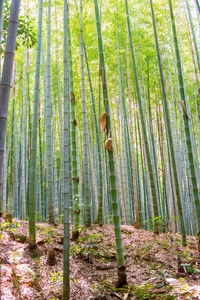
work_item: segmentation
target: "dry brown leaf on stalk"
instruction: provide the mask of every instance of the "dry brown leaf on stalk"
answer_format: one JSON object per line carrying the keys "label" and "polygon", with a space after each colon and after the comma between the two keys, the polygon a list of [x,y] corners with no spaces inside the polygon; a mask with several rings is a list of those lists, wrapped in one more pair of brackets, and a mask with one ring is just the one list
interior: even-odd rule
{"label": "dry brown leaf on stalk", "polygon": [[182,99],[180,102],[180,103],[185,114],[188,120],[189,120],[189,119],[186,108],[185,103]]}
{"label": "dry brown leaf on stalk", "polygon": [[75,126],[77,126],[77,122],[76,119],[74,119],[70,122],[74,123]]}
{"label": "dry brown leaf on stalk", "polygon": [[76,180],[78,183],[79,185],[79,177],[72,177],[71,180]]}
{"label": "dry brown leaf on stalk", "polygon": [[106,131],[106,119],[107,113],[106,112],[102,115],[101,120],[101,124],[104,134]]}
{"label": "dry brown leaf on stalk", "polygon": [[74,92],[72,91],[71,90],[71,95],[70,102],[72,102],[76,103],[75,96]]}
{"label": "dry brown leaf on stalk", "polygon": [[109,150],[107,151],[112,151],[112,149],[111,142],[112,138],[108,138],[105,143],[105,149]]}

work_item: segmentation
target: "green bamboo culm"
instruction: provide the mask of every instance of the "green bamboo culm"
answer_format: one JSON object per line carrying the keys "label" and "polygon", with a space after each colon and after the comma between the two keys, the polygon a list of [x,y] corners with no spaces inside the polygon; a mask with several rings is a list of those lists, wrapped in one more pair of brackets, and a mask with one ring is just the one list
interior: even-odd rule
{"label": "green bamboo culm", "polygon": [[68,300],[70,296],[70,288],[69,265],[69,249],[70,237],[69,214],[70,192],[69,184],[70,178],[70,136],[69,134],[70,128],[69,124],[70,118],[69,91],[69,85],[68,62],[68,55],[67,50],[68,52],[67,37],[67,16],[68,12],[67,8],[68,4],[68,0],[64,0],[64,47],[63,51],[64,77],[64,238],[63,261],[63,300]]}
{"label": "green bamboo culm", "polygon": [[76,128],[77,124],[76,115],[76,102],[74,90],[73,78],[72,57],[71,42],[70,29],[69,22],[70,18],[69,13],[69,2],[67,5],[68,12],[67,15],[67,23],[68,45],[68,59],[69,81],[69,94],[71,106],[71,137],[72,159],[72,170],[73,192],[73,209],[74,215],[73,222],[74,220],[73,227],[73,235],[72,239],[77,241],[79,234],[79,217],[80,213],[79,202],[79,188],[78,190],[79,178],[77,168],[77,147]]}
{"label": "green bamboo culm", "polygon": [[1,54],[2,50],[1,45],[2,41],[2,37],[3,29],[2,31],[3,27],[3,18],[4,4],[4,0],[0,0],[0,77],[1,75]]}
{"label": "green bamboo culm", "polygon": [[200,15],[200,5],[198,0],[196,0],[196,4]]}
{"label": "green bamboo culm", "polygon": [[88,142],[87,121],[86,108],[85,89],[85,85],[84,64],[84,49],[83,28],[83,24],[82,11],[83,9],[82,4],[82,0],[80,0],[80,49],[81,71],[81,85],[82,105],[83,127],[83,152],[84,156],[83,167],[83,172],[84,190],[84,194],[85,216],[85,225],[88,227],[92,226],[91,225],[91,210],[90,197],[89,180],[88,157],[88,153],[89,151],[88,146],[89,140]]}
{"label": "green bamboo culm", "polygon": [[33,115],[32,136],[31,147],[30,170],[29,193],[29,245],[30,249],[32,248],[36,248],[36,244],[35,223],[35,210],[36,188],[36,173],[37,169],[36,165],[37,153],[37,138],[38,116],[38,110],[39,92],[40,70],[41,45],[42,41],[42,27],[43,5],[43,0],[40,0],[39,3],[38,27],[37,40],[36,61],[35,76],[34,99]]}
{"label": "green bamboo culm", "polygon": [[[64,142],[63,123],[63,107],[62,100],[61,81],[60,67],[59,60],[59,49],[58,34],[56,37],[56,59],[58,78],[57,77],[58,96],[59,111],[60,129],[60,153],[61,153],[60,157],[61,161],[60,168],[60,195],[59,210],[59,215],[61,214],[63,208],[64,202]],[[56,4],[56,0],[55,1],[55,19],[56,31],[58,32],[57,12]]]}
{"label": "green bamboo culm", "polygon": [[172,4],[171,0],[168,0],[170,12],[174,42],[175,48],[176,59],[178,74],[179,88],[181,100],[181,106],[186,109],[185,110],[183,109],[183,114],[184,128],[186,140],[187,149],[187,153],[190,171],[191,175],[192,187],[194,198],[196,211],[198,226],[198,230],[200,230],[200,203],[199,194],[196,175],[195,170],[194,159],[191,140],[190,133],[189,124],[189,120],[187,112],[186,95],[184,87],[184,83],[183,74],[180,55],[178,42],[174,17]]}
{"label": "green bamboo culm", "polygon": [[173,174],[175,186],[175,190],[177,201],[180,224],[182,237],[182,242],[185,247],[186,243],[186,234],[184,221],[182,205],[181,200],[181,196],[179,186],[179,181],[177,168],[177,164],[175,156],[171,127],[169,110],[168,106],[167,97],[167,93],[165,83],[164,73],[162,63],[159,45],[157,31],[155,17],[153,5],[153,1],[151,0],[150,1],[151,9],[153,24],[155,40],[159,69],[161,82],[162,94],[163,104],[166,123],[166,127],[168,135],[170,153],[173,167]]}
{"label": "green bamboo culm", "polygon": [[47,101],[46,108],[46,144],[48,172],[47,180],[48,184],[47,185],[48,187],[47,192],[48,210],[49,224],[55,224],[54,213],[53,192],[53,165],[52,144],[52,135],[51,128],[52,130],[51,121],[51,0],[48,0],[48,14],[47,35],[47,92],[46,103]]}
{"label": "green bamboo culm", "polygon": [[[117,25],[118,29],[118,74],[119,86],[120,104],[122,112],[121,117],[122,124],[121,128],[122,136],[122,155],[124,158],[125,175],[126,180],[125,181],[127,185],[127,197],[125,197],[125,201],[126,203],[125,207],[126,211],[126,217],[124,217],[122,212],[122,220],[124,225],[126,219],[127,224],[133,224],[132,209],[133,209],[133,215],[135,212],[136,218],[134,223],[137,228],[139,227],[138,210],[138,206],[133,206],[132,203],[136,204],[134,200],[133,181],[132,159],[130,143],[130,134],[128,126],[128,120],[127,115],[126,102],[124,82],[124,72],[122,66],[122,62],[120,53],[121,53],[120,35],[119,28],[119,20]],[[134,211],[135,207],[137,211]],[[119,16],[118,14],[118,20]]]}
{"label": "green bamboo culm", "polygon": [[10,18],[9,19],[7,35],[5,51],[4,56],[4,61],[3,65],[1,81],[0,86],[0,215],[2,215],[3,204],[2,191],[3,176],[2,172],[3,168],[4,150],[5,145],[6,141],[7,119],[8,115],[8,107],[10,94],[10,90],[11,86],[10,86],[12,75],[13,64],[15,47],[16,47],[16,41],[18,22],[20,4],[20,0],[13,0],[11,6]]}
{"label": "green bamboo culm", "polygon": [[[110,185],[111,191],[112,207],[113,219],[115,235],[116,249],[117,254],[118,272],[118,281],[117,286],[122,286],[127,284],[125,262],[123,248],[121,233],[120,226],[120,221],[118,203],[117,199],[116,180],[115,168],[114,161],[114,157],[112,149],[108,150],[108,160],[110,176]],[[106,120],[105,133],[107,141],[111,139],[110,116],[109,108],[108,89],[106,75],[105,63],[104,56],[101,29],[100,21],[98,4],[97,0],[94,0],[95,13],[96,19],[97,34],[98,38],[98,43],[100,62],[100,70],[101,74],[103,91],[104,107],[106,115]]]}
{"label": "green bamboo culm", "polygon": [[[45,220],[44,219],[44,203],[43,199],[44,193],[43,186],[44,188],[43,175],[44,171],[43,171],[42,154],[43,156],[42,149],[43,145],[42,144],[42,132],[41,119],[40,110],[39,110],[38,115],[38,123],[39,139],[39,161],[40,175],[40,179],[41,195],[41,211],[40,213],[41,217],[41,221]],[[39,109],[40,109],[40,102],[39,104]]]}
{"label": "green bamboo culm", "polygon": [[13,195],[13,199],[14,203],[13,208],[13,216],[15,217],[19,217],[18,211],[19,207],[18,198],[19,200],[18,193],[18,180],[19,182],[18,173],[19,154],[18,143],[18,132],[16,116],[16,108],[17,104],[16,93],[16,61],[14,61],[14,67],[13,86],[13,94],[14,112],[14,149],[13,147],[14,153],[14,169],[13,167],[14,175],[14,179],[13,190],[14,188]]}
{"label": "green bamboo culm", "polygon": [[25,209],[26,189],[26,175],[25,171],[26,161],[26,154],[25,156],[26,150],[26,146],[25,148],[26,142],[25,143],[26,137],[26,111],[27,113],[26,104],[26,76],[25,71],[26,73],[25,52],[25,47],[23,47],[23,65],[22,76],[23,80],[22,93],[22,119],[21,138],[21,207],[21,213],[22,219],[25,219]]}
{"label": "green bamboo culm", "polygon": [[192,19],[192,17],[189,4],[187,0],[186,1],[186,3],[188,14],[191,27],[193,39],[195,48],[196,55],[198,67],[199,74],[200,72],[200,62],[199,51],[197,42],[196,37],[195,31]]}
{"label": "green bamboo culm", "polygon": [[101,144],[100,138],[100,134],[97,117],[95,102],[95,98],[94,96],[91,78],[88,60],[87,55],[86,47],[84,42],[84,51],[86,64],[88,77],[90,89],[92,104],[94,121],[95,125],[96,135],[96,140],[98,157],[99,175],[99,180],[98,199],[98,208],[97,219],[96,223],[100,224],[98,225],[103,225],[103,183],[102,164]]}
{"label": "green bamboo culm", "polygon": [[154,220],[154,232],[157,233],[159,232],[158,223],[155,221],[157,220],[159,216],[158,211],[158,202],[156,190],[156,184],[153,171],[153,167],[152,165],[150,152],[148,140],[144,114],[142,105],[142,101],[141,97],[139,84],[137,72],[136,62],[133,44],[130,23],[128,4],[127,0],[125,0],[126,11],[128,28],[129,37],[131,54],[133,66],[134,75],[136,88],[137,96],[139,107],[141,121],[143,138],[144,139],[145,149],[147,161],[148,168],[150,180],[151,189],[153,205]]}

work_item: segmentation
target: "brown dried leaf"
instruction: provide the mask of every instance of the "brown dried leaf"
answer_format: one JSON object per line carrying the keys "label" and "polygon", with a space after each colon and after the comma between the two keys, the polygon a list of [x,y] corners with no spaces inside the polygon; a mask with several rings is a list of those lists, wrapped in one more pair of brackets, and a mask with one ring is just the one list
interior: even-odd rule
{"label": "brown dried leaf", "polygon": [[71,180],[77,180],[77,181],[79,185],[79,177],[72,177]]}
{"label": "brown dried leaf", "polygon": [[185,103],[182,99],[180,102],[180,103],[185,114],[188,120],[189,120],[189,119],[186,108]]}
{"label": "brown dried leaf", "polygon": [[101,124],[104,134],[106,131],[106,119],[107,113],[106,112],[102,115],[101,120]]}
{"label": "brown dried leaf", "polygon": [[76,103],[75,96],[74,92],[72,91],[71,90],[71,95],[70,102],[72,102]]}
{"label": "brown dried leaf", "polygon": [[70,122],[74,123],[75,126],[77,126],[77,122],[76,119],[74,119]]}
{"label": "brown dried leaf", "polygon": [[105,143],[105,149],[109,150],[107,151],[112,151],[112,147],[111,142],[112,138],[108,138]]}

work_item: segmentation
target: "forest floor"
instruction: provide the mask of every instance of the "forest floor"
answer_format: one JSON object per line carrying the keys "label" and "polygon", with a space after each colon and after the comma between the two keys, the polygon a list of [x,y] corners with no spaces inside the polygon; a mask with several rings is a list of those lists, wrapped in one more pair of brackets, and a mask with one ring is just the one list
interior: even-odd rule
{"label": "forest floor", "polygon": [[[127,271],[128,287],[123,289],[115,289],[115,283],[117,279],[117,267],[113,226],[105,225],[101,227],[94,225],[92,229],[82,229],[78,242],[70,242],[70,270],[71,300],[130,299],[200,299],[200,258],[197,249],[197,242],[195,237],[188,236],[187,247],[182,247],[180,235],[166,234],[154,235],[154,233],[128,226],[121,226]],[[26,248],[28,244],[28,222],[24,222],[14,219],[13,223],[6,223],[1,218],[0,237],[0,300],[7,300],[46,299],[51,300],[62,299],[62,279],[63,225],[53,227],[43,223],[37,223],[36,227],[39,256],[31,258]],[[56,256],[56,263],[52,266],[48,265],[47,254],[49,249],[54,249]]]}

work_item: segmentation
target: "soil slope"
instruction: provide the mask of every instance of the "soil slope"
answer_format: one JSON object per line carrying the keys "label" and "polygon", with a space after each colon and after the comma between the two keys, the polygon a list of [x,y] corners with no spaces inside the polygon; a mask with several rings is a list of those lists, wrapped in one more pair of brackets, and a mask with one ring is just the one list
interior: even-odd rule
{"label": "soil slope", "polygon": [[[174,235],[170,233],[157,236],[152,233],[129,226],[121,226],[127,271],[128,287],[123,289],[116,289],[115,284],[117,277],[117,267],[113,226],[105,225],[101,227],[94,225],[92,229],[82,229],[78,242],[70,242],[70,264],[71,300],[102,299],[200,299],[200,261],[195,237],[188,237],[188,244],[186,248],[181,245],[181,238],[178,234]],[[63,241],[63,225],[53,227],[43,223],[36,223],[38,250],[35,257],[30,257],[27,247],[28,243],[28,222],[24,222],[14,219],[13,223],[7,223],[1,218],[0,237],[0,300],[48,299],[49,300],[62,299],[62,263]],[[48,265],[47,256],[49,249],[55,250],[56,262],[53,266]]]}

